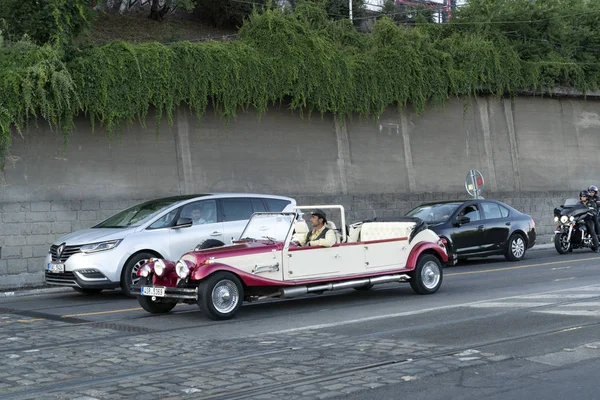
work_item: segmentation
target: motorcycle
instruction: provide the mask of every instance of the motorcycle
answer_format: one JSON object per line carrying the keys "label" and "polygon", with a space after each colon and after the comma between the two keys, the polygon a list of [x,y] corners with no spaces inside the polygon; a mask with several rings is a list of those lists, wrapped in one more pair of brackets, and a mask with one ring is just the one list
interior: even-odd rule
{"label": "motorcycle", "polygon": [[594,208],[590,208],[581,204],[577,199],[567,199],[564,205],[554,208],[554,220],[557,226],[554,239],[555,247],[559,254],[566,254],[574,249],[585,248],[589,248],[596,252],[593,242],[592,237],[588,231],[586,224],[586,220],[590,218],[596,218],[596,213]]}

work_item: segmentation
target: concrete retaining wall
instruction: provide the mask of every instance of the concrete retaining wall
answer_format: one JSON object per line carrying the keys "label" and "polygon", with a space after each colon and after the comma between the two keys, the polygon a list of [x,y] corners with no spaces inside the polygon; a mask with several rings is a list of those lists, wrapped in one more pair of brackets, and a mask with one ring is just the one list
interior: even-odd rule
{"label": "concrete retaining wall", "polygon": [[142,200],[176,194],[215,191],[262,192],[295,196],[300,203],[342,203],[347,207],[350,220],[403,213],[422,201],[466,197],[463,179],[470,168],[480,169],[486,179],[485,197],[502,200],[535,218],[540,233],[549,233],[552,227],[552,208],[591,183],[599,184],[600,102],[569,99],[518,98],[516,102],[484,98],[454,100],[443,107],[435,107],[418,116],[409,109],[401,114],[391,109],[376,121],[355,119],[344,124],[329,115],[302,118],[283,109],[273,109],[259,121],[254,113],[241,114],[228,125],[210,113],[197,125],[195,117],[180,109],[173,128],[162,122],[158,136],[151,118],[147,127],[135,125],[109,140],[101,128],[92,134],[87,119],[79,119],[66,151],[62,152],[62,138],[42,123],[23,137],[16,135],[6,169],[0,176],[0,248],[0,288],[42,283],[42,259],[54,239],[64,233],[90,226],[114,212]]}

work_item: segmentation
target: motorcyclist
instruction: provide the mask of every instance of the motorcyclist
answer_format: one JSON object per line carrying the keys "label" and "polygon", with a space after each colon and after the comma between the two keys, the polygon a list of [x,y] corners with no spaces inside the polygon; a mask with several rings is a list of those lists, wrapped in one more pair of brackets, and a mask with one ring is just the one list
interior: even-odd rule
{"label": "motorcyclist", "polygon": [[594,185],[590,185],[592,186],[589,186],[588,191],[590,195],[589,199],[595,204],[598,211],[599,211],[596,218],[595,219],[595,228],[597,235],[600,235],[600,199],[598,191],[598,187]]}
{"label": "motorcyclist", "polygon": [[593,243],[595,252],[600,252],[600,248],[597,234],[596,227],[598,225],[598,221],[597,217],[598,213],[598,208],[595,202],[592,201],[590,194],[587,190],[580,191],[580,204],[586,207],[590,208],[590,212],[592,215],[588,218],[585,219],[585,224],[592,238]]}
{"label": "motorcyclist", "polygon": [[588,188],[588,192],[590,193],[590,200],[594,202],[599,208],[600,206],[600,197],[598,192],[598,187],[594,185],[592,185]]}

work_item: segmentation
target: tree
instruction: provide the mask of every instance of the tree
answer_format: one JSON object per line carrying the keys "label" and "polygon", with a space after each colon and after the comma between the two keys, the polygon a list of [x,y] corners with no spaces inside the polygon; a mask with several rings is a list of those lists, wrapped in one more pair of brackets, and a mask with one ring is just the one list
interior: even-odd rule
{"label": "tree", "polygon": [[89,0],[48,0],[44,1],[34,0],[3,0],[3,5],[0,9],[0,20],[4,21],[7,39],[16,41],[26,35],[37,44],[54,43],[67,44],[82,31],[89,26],[90,18]]}

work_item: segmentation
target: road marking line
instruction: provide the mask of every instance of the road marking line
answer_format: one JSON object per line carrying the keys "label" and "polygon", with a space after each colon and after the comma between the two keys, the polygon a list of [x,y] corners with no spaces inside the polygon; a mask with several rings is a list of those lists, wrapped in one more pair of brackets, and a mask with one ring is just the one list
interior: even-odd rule
{"label": "road marking line", "polygon": [[[430,312],[462,307],[471,307],[478,304],[495,301],[521,298],[523,295],[483,300],[472,302],[421,309],[410,311],[388,314],[366,317],[337,322],[320,324],[288,329],[265,333],[264,335],[275,335],[307,330],[330,328],[358,323],[373,321],[392,318],[415,315]],[[550,291],[540,292],[536,294],[530,294],[530,296],[569,291],[582,290],[586,288],[595,288],[600,289],[598,284],[584,286]]]}
{"label": "road marking line", "polygon": [[562,278],[556,279],[554,280],[558,282],[559,281],[574,280],[575,278],[576,277],[572,277],[568,278]]}
{"label": "road marking line", "polygon": [[32,319],[23,319],[17,320],[17,322],[22,323],[27,323],[32,322],[46,320],[43,318],[34,318]]}
{"label": "road marking line", "polygon": [[566,267],[562,267],[552,268],[550,269],[551,271],[560,270],[570,269],[572,267],[568,266]]}
{"label": "road marking line", "polygon": [[115,313],[123,312],[136,311],[142,310],[142,308],[138,307],[137,308],[121,309],[117,310],[113,310],[94,312],[76,314],[64,315],[60,318],[78,317],[82,316],[101,315]]}
{"label": "road marking line", "polygon": [[452,276],[472,274],[485,273],[504,271],[509,270],[530,268],[534,267],[561,264],[568,262],[572,262],[573,263],[577,262],[581,262],[593,260],[600,260],[600,257],[591,257],[593,258],[588,258],[576,260],[561,261],[544,263],[527,265],[492,269],[477,271],[472,271],[453,273],[445,274],[445,276]]}

